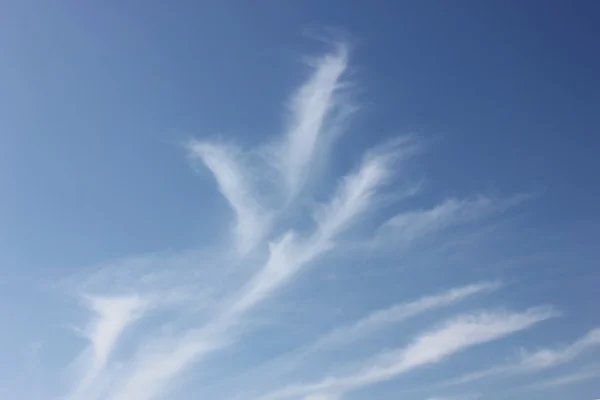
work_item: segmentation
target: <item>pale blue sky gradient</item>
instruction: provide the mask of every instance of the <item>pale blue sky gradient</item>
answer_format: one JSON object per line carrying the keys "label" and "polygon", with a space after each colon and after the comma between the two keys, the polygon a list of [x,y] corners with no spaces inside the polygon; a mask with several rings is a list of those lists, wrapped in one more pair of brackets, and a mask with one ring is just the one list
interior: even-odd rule
{"label": "pale blue sky gradient", "polygon": [[[174,399],[266,399],[290,388],[306,387],[284,398],[304,400],[421,399],[594,399],[600,396],[598,315],[600,205],[600,76],[599,29],[600,5],[593,1],[458,1],[312,1],[98,2],[9,0],[2,3],[0,14],[0,398],[15,399],[123,400],[127,382],[156,346],[168,348],[191,331],[224,339],[205,358],[192,361],[159,393],[137,393],[127,400]],[[482,313],[491,318],[533,318],[528,324],[455,354],[390,378],[358,386],[308,387],[333,377],[351,376],[395,349],[403,349],[461,315]],[[378,311],[469,285],[484,285],[464,298],[418,312],[414,317],[381,323],[381,327],[329,350],[313,345],[329,333]],[[351,202],[340,226],[318,224],[344,207],[330,201],[345,176],[364,171],[364,203]],[[255,296],[244,291],[279,248],[290,275]],[[102,364],[94,351],[94,321],[128,321]],[[300,145],[305,145],[317,112],[329,112],[304,166],[299,144],[285,146],[296,125]],[[514,365],[541,348],[552,351],[557,360],[530,370]],[[454,380],[471,373],[491,369],[487,377],[457,384]],[[75,390],[97,366],[90,388]],[[302,108],[300,89],[317,94]],[[292,229],[297,236],[282,241]]]}

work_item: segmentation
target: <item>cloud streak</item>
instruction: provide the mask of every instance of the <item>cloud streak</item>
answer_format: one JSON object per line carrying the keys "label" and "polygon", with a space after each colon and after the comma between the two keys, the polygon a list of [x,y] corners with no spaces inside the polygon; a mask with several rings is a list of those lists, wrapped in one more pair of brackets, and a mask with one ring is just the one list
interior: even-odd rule
{"label": "cloud streak", "polygon": [[224,337],[228,337],[231,331],[238,327],[241,319],[255,307],[291,281],[300,271],[302,267],[333,248],[337,236],[351,227],[356,220],[367,210],[380,186],[385,184],[391,173],[396,147],[384,147],[370,152],[363,161],[357,171],[346,176],[328,203],[320,207],[320,217],[313,232],[306,237],[300,237],[294,231],[289,231],[277,240],[269,244],[269,253],[267,261],[232,300],[227,302],[221,313],[204,327],[195,329],[165,346],[168,350],[162,350],[150,357],[143,356],[123,387],[115,396],[115,400],[142,400],[150,399],[159,394],[172,378],[186,369],[191,363],[199,361],[200,357],[221,348]]}
{"label": "cloud streak", "polygon": [[342,98],[339,92],[341,88],[340,80],[347,68],[348,56],[348,47],[344,44],[338,44],[335,52],[328,54],[314,62],[315,72],[306,83],[299,88],[290,101],[290,122],[282,142],[275,147],[274,154],[274,159],[283,176],[290,196],[296,195],[307,178],[319,145],[328,145],[323,136],[327,123],[328,118],[336,108],[342,105]]}
{"label": "cloud streak", "polygon": [[460,384],[470,382],[484,378],[506,376],[537,371],[550,368],[567,363],[572,361],[587,350],[600,346],[600,329],[597,328],[590,331],[584,336],[571,344],[562,348],[552,349],[541,349],[531,353],[523,353],[516,362],[491,368],[486,370],[468,374],[464,376],[451,381],[450,384]]}
{"label": "cloud streak", "polygon": [[600,366],[592,366],[594,367],[584,369],[571,373],[562,375],[527,386],[522,388],[522,390],[546,390],[556,388],[562,386],[570,385],[595,378],[600,377]]}
{"label": "cloud streak", "polygon": [[400,213],[387,220],[379,229],[378,235],[380,240],[388,240],[408,244],[429,234],[446,229],[454,225],[469,223],[498,212],[502,212],[529,199],[532,195],[525,194],[503,199],[497,199],[483,195],[479,195],[472,198],[460,200],[450,198],[430,209],[419,210]]}
{"label": "cloud streak", "polygon": [[140,317],[148,305],[148,301],[137,296],[125,296],[121,297],[86,297],[86,303],[96,315],[94,322],[83,332],[90,342],[90,351],[85,353],[90,359],[87,371],[77,386],[69,397],[71,399],[86,399],[92,396],[89,392],[97,379],[102,373],[121,334]]}
{"label": "cloud streak", "polygon": [[361,319],[349,324],[339,327],[324,335],[314,342],[296,349],[252,370],[250,374],[262,373],[271,377],[283,375],[292,371],[300,365],[310,361],[312,356],[322,356],[332,351],[365,339],[379,331],[421,314],[452,305],[476,295],[493,291],[503,286],[498,282],[481,282],[474,284],[454,288],[447,291],[424,297],[409,302],[397,304],[387,308],[375,311]]}
{"label": "cloud streak", "polygon": [[442,293],[421,298],[415,301],[395,305],[386,309],[376,311],[350,325],[335,330],[321,339],[314,345],[314,349],[326,349],[337,348],[358,340],[367,336],[391,324],[397,323],[426,312],[451,305],[474,295],[495,290],[501,286],[498,282],[483,282],[452,289]]}
{"label": "cloud streak", "polygon": [[238,314],[254,306],[290,280],[303,266],[329,250],[333,247],[337,236],[352,226],[371,204],[377,189],[384,184],[391,173],[391,168],[394,152],[386,148],[386,151],[371,152],[365,159],[357,171],[345,177],[330,201],[321,207],[315,230],[307,238],[300,238],[292,230],[285,234],[279,241],[270,244],[269,258],[266,264],[251,281],[231,309],[231,313]]}
{"label": "cloud streak", "polygon": [[[281,141],[267,145],[268,151],[267,161],[275,167],[284,182],[285,189],[283,195],[289,201],[298,194],[307,178],[319,150],[324,151],[332,138],[323,135],[339,130],[342,120],[328,122],[339,108],[346,104],[340,90],[342,86],[340,80],[347,67],[348,50],[346,45],[339,44],[336,51],[316,60],[314,72],[307,82],[299,88],[290,101],[290,120],[288,128]],[[243,160],[247,155],[240,150],[230,145],[192,140],[187,146],[193,158],[199,158],[214,175],[221,193],[230,205],[236,216],[235,234],[240,252],[245,253],[253,249],[267,233],[275,210],[268,210],[260,204],[257,194],[259,190],[255,186],[255,177],[248,174],[248,167]],[[263,176],[264,180],[273,180],[272,176]],[[263,170],[267,170],[267,164],[263,164]]]}
{"label": "cloud streak", "polygon": [[293,398],[305,395],[335,394],[339,396],[346,392],[394,378],[402,374],[425,365],[438,363],[454,354],[476,345],[496,340],[511,334],[528,328],[539,322],[556,316],[556,312],[548,308],[533,308],[521,313],[500,312],[496,313],[486,312],[475,314],[465,315],[449,321],[437,329],[423,333],[417,337],[407,347],[385,353],[376,358],[365,363],[358,372],[342,376],[329,376],[316,383],[296,385],[288,387],[262,397],[261,400],[272,400]]}
{"label": "cloud streak", "polygon": [[[154,400],[171,396],[173,387],[195,366],[208,373],[206,380],[212,383],[212,363],[225,353],[229,356],[255,343],[244,342],[255,331],[257,320],[273,322],[269,311],[279,295],[293,290],[297,280],[331,253],[347,249],[339,243],[356,233],[360,240],[357,250],[381,250],[370,245],[383,239],[390,244],[407,246],[450,227],[479,220],[522,203],[529,195],[498,198],[480,195],[461,200],[450,198],[429,209],[414,209],[393,215],[384,206],[399,197],[390,195],[404,170],[399,167],[423,148],[418,136],[405,135],[372,147],[357,158],[354,166],[320,188],[319,199],[311,190],[309,181],[339,132],[351,108],[344,81],[348,66],[348,46],[340,44],[330,53],[314,61],[312,75],[291,96],[287,126],[279,137],[245,150],[225,141],[191,140],[186,145],[189,157],[211,173],[219,192],[234,215],[229,236],[205,247],[167,255],[133,258],[77,280],[79,293],[101,293],[84,299],[93,320],[82,332],[89,342],[77,360],[84,372],[64,398],[71,400]],[[357,368],[348,365],[342,374],[325,371],[323,378],[314,380],[298,374],[287,382],[310,382],[289,385],[272,392],[252,381],[238,400],[252,392],[252,399],[342,400],[346,393],[392,379],[425,366],[438,364],[458,353],[529,328],[558,314],[548,306],[518,312],[494,311],[466,312],[424,331],[403,347],[361,357]],[[299,361],[311,361],[310,355],[334,355],[333,349],[351,352],[353,343],[371,340],[374,334],[417,315],[449,307],[467,299],[500,288],[498,282],[482,281],[444,290],[403,303],[394,298],[388,308],[367,311],[358,321],[345,321],[330,333],[319,332],[287,353],[294,362],[284,356],[255,360],[266,365],[272,360],[289,364],[278,373],[300,372]],[[590,334],[561,352],[532,354],[526,364],[559,364],[596,345],[598,334]],[[362,223],[377,211],[377,220],[368,220],[369,230]],[[328,363],[335,366],[340,360],[328,359]]]}
{"label": "cloud streak", "polygon": [[264,236],[268,230],[269,214],[259,203],[252,186],[252,178],[246,173],[243,165],[240,161],[239,151],[229,146],[196,141],[192,141],[187,145],[192,155],[199,158],[213,174],[218,185],[219,190],[234,212],[236,217],[235,236],[239,250],[243,253],[250,251]]}

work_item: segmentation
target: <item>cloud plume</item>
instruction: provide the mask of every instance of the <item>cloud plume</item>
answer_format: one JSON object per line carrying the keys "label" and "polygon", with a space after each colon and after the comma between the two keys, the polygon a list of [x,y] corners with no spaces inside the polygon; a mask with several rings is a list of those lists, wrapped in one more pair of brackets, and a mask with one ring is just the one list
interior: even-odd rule
{"label": "cloud plume", "polygon": [[507,312],[491,313],[487,312],[476,314],[465,315],[449,321],[440,327],[417,336],[407,347],[382,354],[374,359],[366,362],[361,368],[359,372],[342,376],[329,376],[316,383],[291,386],[264,396],[262,400],[271,400],[292,398],[308,394],[316,395],[321,392],[341,394],[353,390],[380,382],[389,380],[402,374],[425,365],[438,363],[452,355],[473,346],[495,340],[530,327],[539,322],[555,316],[556,312],[548,308],[534,308],[521,313],[511,313]]}
{"label": "cloud plume", "polygon": [[[347,67],[348,57],[348,49],[346,44],[338,44],[335,52],[326,55],[314,61],[315,71],[308,81],[299,88],[291,99],[289,104],[290,114],[289,125],[280,143],[274,147],[273,157],[284,178],[290,196],[296,195],[307,178],[319,145],[327,145],[327,138],[322,137],[327,126],[328,119],[336,108],[343,104],[340,91],[343,85],[339,82]],[[329,126],[329,129],[334,131],[336,127]]]}
{"label": "cloud plume", "polygon": [[456,384],[465,383],[485,378],[492,377],[506,376],[537,371],[553,367],[573,361],[579,355],[595,347],[600,347],[600,329],[597,328],[590,331],[584,336],[573,343],[567,346],[560,348],[554,348],[541,349],[534,352],[523,352],[515,363],[493,367],[489,369],[468,374],[452,381],[451,384]]}
{"label": "cloud plume", "polygon": [[89,359],[87,370],[80,382],[70,395],[69,399],[87,399],[91,395],[89,391],[103,371],[121,334],[139,318],[148,305],[148,301],[137,296],[129,296],[127,297],[87,297],[86,302],[96,316],[93,322],[83,333],[90,343],[90,348],[82,356]]}
{"label": "cloud plume", "polygon": [[456,288],[439,294],[424,297],[414,301],[395,305],[385,309],[376,311],[354,323],[337,329],[327,335],[318,341],[314,346],[316,349],[331,348],[336,348],[360,339],[388,325],[399,322],[425,312],[453,304],[476,294],[497,289],[501,285],[498,283],[479,283]]}
{"label": "cloud plume", "polygon": [[[341,400],[348,393],[394,379],[421,368],[440,364],[458,353],[513,335],[557,315],[553,307],[535,307],[519,311],[497,311],[492,306],[470,311],[467,299],[499,289],[502,285],[491,277],[459,277],[405,301],[408,291],[374,303],[364,302],[366,308],[350,317],[339,310],[349,305],[318,297],[332,287],[313,277],[340,260],[338,267],[376,269],[368,252],[378,257],[382,241],[395,247],[409,246],[455,226],[479,223],[491,214],[500,215],[531,196],[520,194],[504,197],[477,195],[463,199],[448,197],[428,200],[430,207],[412,206],[399,214],[393,203],[422,194],[414,189],[400,200],[397,183],[404,180],[407,165],[420,155],[424,141],[417,135],[398,135],[363,147],[348,166],[338,165],[322,177],[318,169],[328,166],[329,154],[346,125],[346,117],[358,109],[351,100],[348,76],[349,53],[347,44],[337,44],[332,51],[312,61],[310,77],[294,91],[288,103],[286,124],[278,136],[241,147],[234,141],[202,137],[185,143],[189,159],[212,176],[203,183],[221,193],[219,198],[229,206],[223,219],[228,235],[215,235],[214,242],[170,254],[126,258],[98,271],[85,270],[74,281],[77,293],[94,293],[83,297],[91,322],[80,331],[88,341],[71,365],[81,369],[79,375],[70,375],[69,389],[56,398],[71,400],[156,400],[177,397],[179,388],[192,388],[185,396],[239,400]],[[567,362],[600,341],[596,330],[567,348],[524,355],[518,367],[495,368],[463,382],[494,374],[506,374],[513,369],[536,369]],[[262,330],[286,324],[288,315],[270,312],[307,299],[318,304],[301,324],[305,334],[262,336]],[[386,351],[375,338],[399,328],[392,331],[402,347]],[[436,320],[427,329],[418,326],[416,337],[407,327],[426,313]],[[364,282],[355,282],[355,287],[336,281],[336,288],[355,292]],[[337,311],[341,319],[333,323],[317,323]],[[279,387],[273,387],[273,375],[263,373],[269,367],[277,372]],[[348,256],[364,251],[361,266]],[[405,271],[418,273],[407,258]],[[319,367],[312,364],[318,356],[324,361]],[[354,350],[364,344],[369,354]],[[312,179],[322,179],[317,191]],[[389,305],[379,310],[372,303]],[[381,289],[372,288],[375,297]]]}

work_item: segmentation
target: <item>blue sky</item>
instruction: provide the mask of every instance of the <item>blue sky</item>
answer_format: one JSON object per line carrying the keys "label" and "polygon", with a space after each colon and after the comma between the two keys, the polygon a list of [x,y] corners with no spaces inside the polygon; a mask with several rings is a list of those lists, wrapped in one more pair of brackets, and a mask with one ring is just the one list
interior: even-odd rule
{"label": "blue sky", "polygon": [[600,341],[598,253],[600,188],[597,184],[600,112],[599,6],[594,2],[421,2],[274,1],[88,2],[7,1],[0,12],[0,345],[0,397],[27,400],[152,400],[156,399],[331,400],[597,399],[600,395]]}

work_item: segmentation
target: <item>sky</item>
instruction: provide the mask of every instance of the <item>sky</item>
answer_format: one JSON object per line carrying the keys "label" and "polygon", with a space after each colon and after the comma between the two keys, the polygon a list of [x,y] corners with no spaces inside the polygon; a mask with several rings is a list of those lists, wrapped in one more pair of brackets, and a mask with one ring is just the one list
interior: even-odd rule
{"label": "sky", "polygon": [[337,400],[600,399],[600,286],[598,238],[600,234],[599,136],[600,128],[600,55],[598,51],[600,7],[595,1],[297,1],[107,1],[101,2],[4,0],[0,22],[0,398],[23,400]]}

